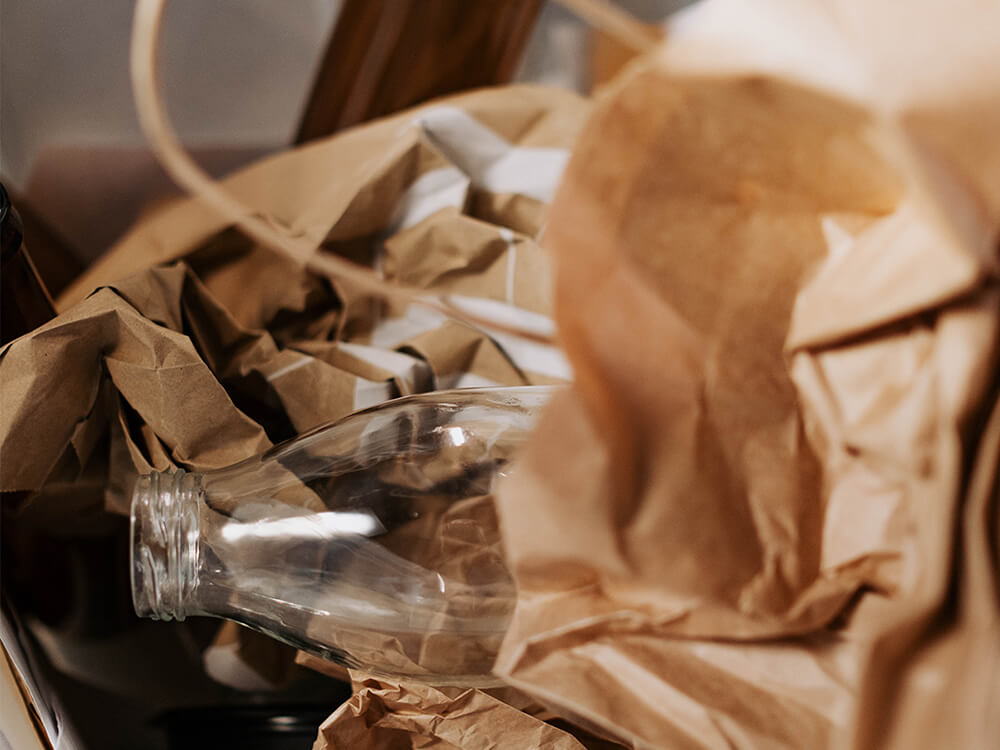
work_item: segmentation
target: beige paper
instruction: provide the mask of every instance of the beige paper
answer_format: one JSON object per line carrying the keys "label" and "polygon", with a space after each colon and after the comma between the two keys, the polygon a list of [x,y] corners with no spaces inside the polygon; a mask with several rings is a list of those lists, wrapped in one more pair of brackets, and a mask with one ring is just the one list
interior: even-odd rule
{"label": "beige paper", "polygon": [[[998,498],[980,499],[966,532],[955,534],[968,502],[963,494],[999,355],[996,237],[1000,224],[996,139],[985,136],[987,122],[1000,127],[1000,48],[984,29],[998,20],[997,4],[948,6],[933,5],[849,2],[741,4],[708,0],[675,29],[659,58],[636,67],[601,99],[581,137],[550,214],[545,240],[555,259],[556,319],[577,379],[571,391],[553,403],[499,500],[504,540],[522,596],[496,670],[517,687],[640,748],[992,747],[989,718],[998,712],[993,649],[982,647],[1000,611],[992,594],[972,605],[962,577],[967,566],[995,577],[996,561],[978,541]],[[949,640],[956,655],[980,648],[985,665],[965,670],[934,649]],[[961,707],[960,718],[934,726],[930,706],[945,699]],[[982,618],[975,627],[951,616],[953,596]],[[943,67],[924,76],[926,54],[932,47]]]}
{"label": "beige paper", "polygon": [[1000,400],[994,387],[992,414],[983,409],[979,417],[988,418],[968,480],[968,492],[960,507],[954,552],[959,559],[958,570],[946,584],[956,603],[943,611],[932,604],[915,618],[901,619],[880,635],[879,645],[859,696],[864,706],[857,737],[862,746],[898,748],[927,747],[989,748],[996,743],[994,718],[1000,705],[1000,618],[997,613],[995,541],[998,535],[997,506],[1000,495]]}
{"label": "beige paper", "polygon": [[[125,457],[143,471],[176,464],[199,470],[224,465],[312,427],[394,395],[452,386],[544,382],[570,374],[554,348],[544,352],[555,364],[542,374],[524,370],[534,351],[510,353],[500,341],[412,308],[386,316],[371,298],[333,291],[329,283],[242,239],[195,202],[179,200],[144,220],[66,293],[60,304],[80,303],[45,327],[0,353],[4,382],[0,436],[4,490],[37,490],[50,483],[76,481],[89,461],[105,462],[108,454],[94,455],[103,435],[112,435],[112,457]],[[229,178],[228,187],[265,214],[349,255],[358,248],[413,283],[502,306],[505,313],[543,316],[548,310],[545,262],[533,237],[541,228],[541,219],[526,223],[518,212],[493,211],[494,225],[475,213],[485,197],[532,202],[542,207],[556,183],[586,107],[572,94],[524,86],[467,94],[432,104],[266,160]],[[191,270],[176,266],[121,279],[148,266],[182,258]],[[118,474],[111,504],[124,511]],[[539,153],[544,168],[517,170]],[[440,278],[421,270],[441,265],[449,270]]]}

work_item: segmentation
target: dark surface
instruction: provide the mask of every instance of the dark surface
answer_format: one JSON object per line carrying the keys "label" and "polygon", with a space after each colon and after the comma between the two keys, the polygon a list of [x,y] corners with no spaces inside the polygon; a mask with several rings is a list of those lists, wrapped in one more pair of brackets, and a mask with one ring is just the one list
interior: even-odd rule
{"label": "dark surface", "polygon": [[55,313],[51,299],[23,243],[23,229],[19,215],[13,207],[4,186],[0,185],[0,268],[0,346],[30,331],[54,317]]}
{"label": "dark surface", "polygon": [[166,732],[169,750],[216,750],[220,748],[237,747],[243,750],[308,750],[316,739],[318,726],[332,712],[325,708],[303,705],[275,706],[255,706],[243,705],[174,710],[162,714],[153,722]]}
{"label": "dark surface", "polygon": [[[241,692],[211,681],[202,670],[198,654],[184,653],[170,638],[188,623],[146,623],[147,630],[165,631],[162,638],[146,638],[150,646],[137,652],[129,649],[130,668],[145,685],[136,684],[132,690],[102,687],[58,671],[38,649],[48,680],[85,750],[228,750],[309,750],[316,739],[320,723],[351,696],[350,684],[303,669],[298,678],[281,690],[265,693]],[[210,635],[216,623],[203,618]],[[172,661],[170,671],[163,669],[165,661]],[[149,652],[163,650],[164,659]]]}

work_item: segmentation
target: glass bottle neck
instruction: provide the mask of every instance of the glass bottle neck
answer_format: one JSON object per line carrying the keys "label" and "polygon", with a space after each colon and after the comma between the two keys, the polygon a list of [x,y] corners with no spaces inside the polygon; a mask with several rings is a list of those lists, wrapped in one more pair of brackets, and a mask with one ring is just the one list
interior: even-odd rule
{"label": "glass bottle neck", "polygon": [[497,389],[486,391],[458,391],[410,397],[350,416],[238,464],[202,474],[155,473],[137,480],[132,503],[131,571],[134,607],[138,615],[166,621],[204,614],[229,619],[329,660],[372,673],[453,685],[495,685],[490,671],[514,609],[517,590],[503,557],[500,527],[492,497],[493,487],[526,437],[549,390]]}
{"label": "glass bottle neck", "polygon": [[199,509],[203,492],[201,475],[178,470],[170,473],[154,473],[138,478],[132,497],[131,524],[131,584],[134,607],[138,615],[158,620],[182,620],[193,611],[194,594],[199,582]]}

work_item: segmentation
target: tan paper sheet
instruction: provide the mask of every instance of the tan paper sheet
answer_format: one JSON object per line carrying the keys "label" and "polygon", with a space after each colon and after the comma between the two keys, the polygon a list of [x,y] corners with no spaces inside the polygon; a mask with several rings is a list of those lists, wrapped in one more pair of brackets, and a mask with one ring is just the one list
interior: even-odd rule
{"label": "tan paper sheet", "polygon": [[[997,560],[978,539],[998,507],[995,491],[968,520],[967,482],[998,362],[997,236],[1000,223],[998,172],[1000,117],[1000,50],[991,31],[1000,20],[997,3],[909,4],[870,2],[706,2],[677,23],[659,57],[639,63],[600,99],[578,144],[552,208],[545,238],[555,260],[556,320],[576,377],[572,390],[553,403],[499,500],[505,542],[522,596],[496,670],[509,681],[564,714],[587,721],[640,748],[988,748],[997,741],[988,717],[998,714],[995,649],[981,646],[1000,614],[995,591],[973,603],[969,567],[995,580]],[[970,670],[924,653],[938,648],[937,627],[958,655],[976,649],[987,664]],[[945,700],[962,707],[961,718],[934,726],[928,706]],[[978,627],[952,612],[978,612]]]}

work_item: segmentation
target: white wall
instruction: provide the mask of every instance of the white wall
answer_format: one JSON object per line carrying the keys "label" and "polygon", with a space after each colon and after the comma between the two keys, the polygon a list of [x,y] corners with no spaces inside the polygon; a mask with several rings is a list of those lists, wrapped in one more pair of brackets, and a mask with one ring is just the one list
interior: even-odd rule
{"label": "white wall", "polygon": [[[173,0],[168,4],[162,51],[163,82],[173,120],[184,140],[190,145],[274,147],[288,141],[292,136],[318,60],[334,22],[339,0]],[[133,0],[0,0],[0,173],[19,186],[23,184],[39,151],[50,146],[139,146],[143,142],[134,113],[129,82],[128,53]]]}

